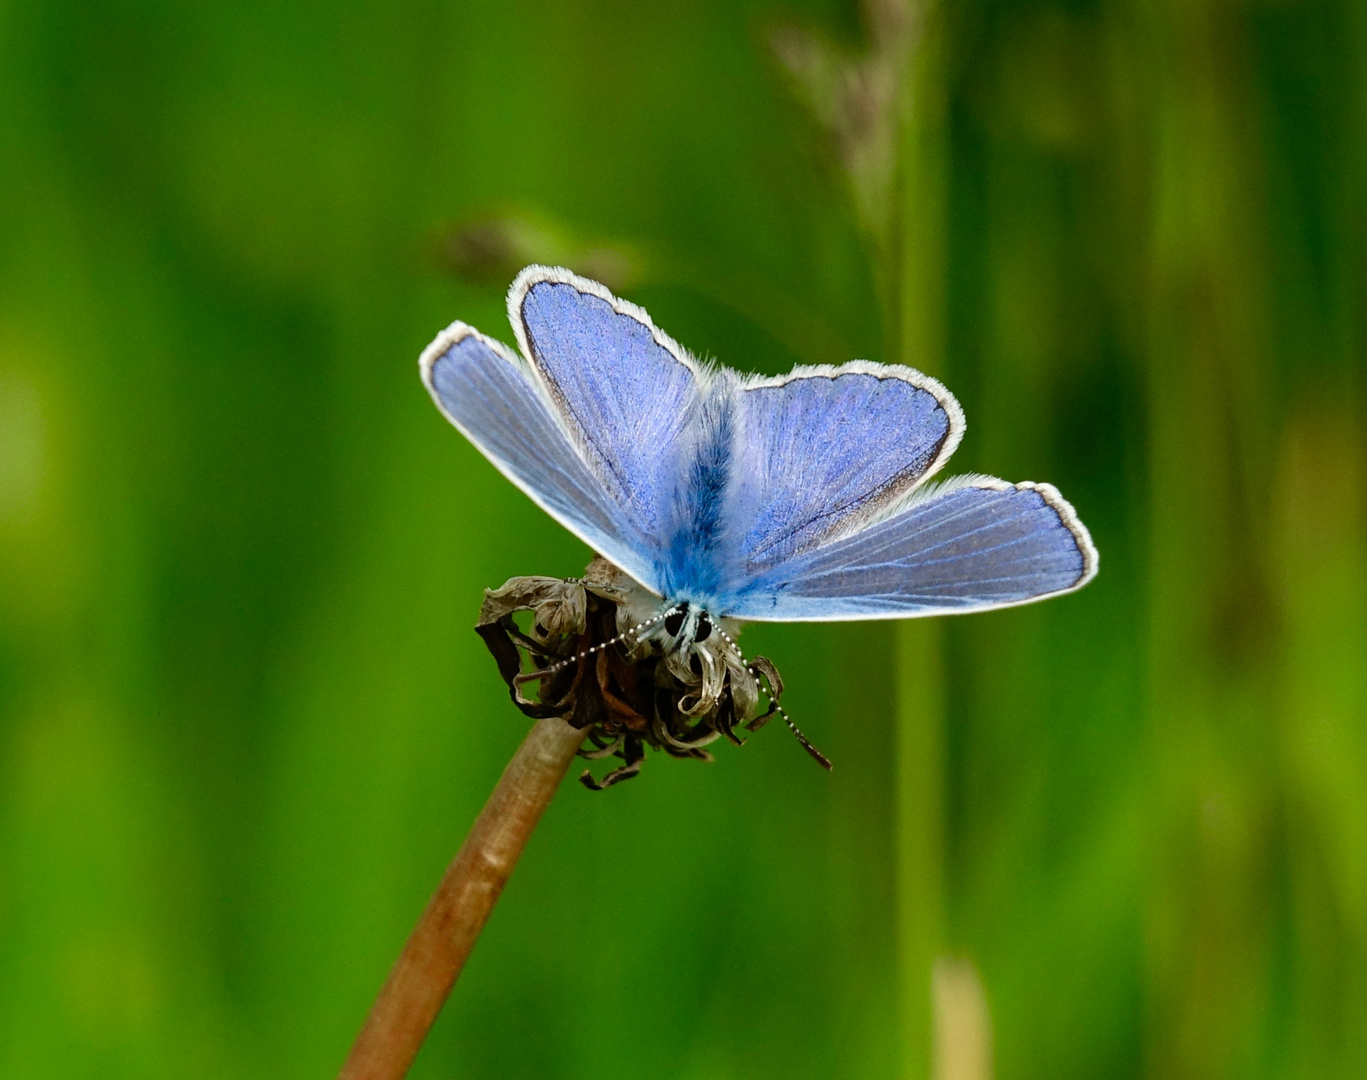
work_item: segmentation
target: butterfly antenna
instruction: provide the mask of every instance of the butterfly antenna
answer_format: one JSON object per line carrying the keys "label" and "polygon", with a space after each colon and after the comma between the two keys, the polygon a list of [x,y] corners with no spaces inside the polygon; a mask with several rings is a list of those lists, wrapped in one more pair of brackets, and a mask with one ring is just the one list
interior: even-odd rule
{"label": "butterfly antenna", "polygon": [[833,771],[833,764],[821,751],[817,749],[796,725],[787,712],[775,698],[769,685],[767,677],[762,677],[755,667],[747,661],[734,639],[723,630],[719,623],[714,621],[712,625],[754,678],[768,700],[772,711],[777,711],[793,735],[810,756],[828,771]]}
{"label": "butterfly antenna", "polygon": [[543,669],[540,674],[545,676],[577,662],[586,657],[629,638],[638,639],[642,632],[682,609],[678,605],[668,609],[607,640],[582,651],[571,657],[552,664]]}

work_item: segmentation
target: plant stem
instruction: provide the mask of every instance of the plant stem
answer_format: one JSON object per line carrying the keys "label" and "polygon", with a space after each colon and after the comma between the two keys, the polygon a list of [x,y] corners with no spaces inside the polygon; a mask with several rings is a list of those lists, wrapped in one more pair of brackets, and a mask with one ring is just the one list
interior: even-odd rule
{"label": "plant stem", "polygon": [[339,1076],[339,1080],[398,1080],[405,1076],[462,969],[496,901],[511,874],[528,839],[582,743],[586,734],[560,719],[539,720],[517,750],[409,938],[367,1018]]}

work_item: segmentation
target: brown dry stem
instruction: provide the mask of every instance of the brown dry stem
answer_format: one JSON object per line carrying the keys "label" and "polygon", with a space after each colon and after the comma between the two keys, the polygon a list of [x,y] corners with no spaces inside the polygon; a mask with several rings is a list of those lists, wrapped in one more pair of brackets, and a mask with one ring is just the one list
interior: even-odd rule
{"label": "brown dry stem", "polygon": [[494,905],[513,870],[530,835],[568,769],[586,734],[557,717],[538,721],[514,755],[407,942],[369,1014],[339,1076],[339,1080],[398,1080],[405,1076],[462,969]]}

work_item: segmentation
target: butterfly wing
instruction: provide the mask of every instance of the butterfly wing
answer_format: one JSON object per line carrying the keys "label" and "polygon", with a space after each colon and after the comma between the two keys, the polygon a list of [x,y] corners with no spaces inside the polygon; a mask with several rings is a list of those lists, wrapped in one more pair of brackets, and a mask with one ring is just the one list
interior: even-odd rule
{"label": "butterfly wing", "polygon": [[651,569],[639,531],[608,490],[598,472],[583,457],[536,376],[526,362],[464,324],[456,323],[443,332],[423,353],[420,363],[423,381],[442,413],[508,478],[565,527],[637,579],[646,582]]}
{"label": "butterfly wing", "polygon": [[1069,504],[1050,484],[1011,484],[988,477],[964,477],[934,489],[918,491],[888,517],[799,554],[769,571],[726,613],[738,618],[762,621],[824,621],[908,617],[983,610],[1017,605],[1079,589],[1095,576],[1099,558],[1088,533]]}
{"label": "butterfly wing", "polygon": [[687,352],[656,328],[644,310],[616,298],[602,286],[562,270],[532,265],[520,273],[509,292],[509,314],[522,349],[539,378],[560,421],[610,495],[643,536],[659,543],[670,526],[671,501],[677,479],[680,450],[700,407],[701,372]]}
{"label": "butterfly wing", "polygon": [[[1079,588],[1096,573],[1097,553],[1069,504],[1051,487],[970,477],[933,490],[917,487],[944,464],[963,434],[963,417],[955,400],[935,381],[912,371],[859,362],[838,368],[806,368],[780,380],[742,380],[724,371],[704,371],[641,310],[567,271],[529,266],[509,290],[509,313],[525,359],[458,323],[423,353],[423,379],[443,413],[510,478],[556,519],[650,589],[716,601],[711,610],[749,620],[795,621],[901,617],[1009,606]],[[898,431],[896,443],[878,436]]]}
{"label": "butterfly wing", "polygon": [[[964,427],[962,411],[953,396],[937,381],[912,369],[857,361],[840,367],[800,367],[784,378],[746,381],[736,399],[738,443],[728,501],[728,514],[734,523],[739,574],[751,578],[811,547],[859,529],[938,470],[958,446]],[[879,437],[893,431],[897,438]]]}

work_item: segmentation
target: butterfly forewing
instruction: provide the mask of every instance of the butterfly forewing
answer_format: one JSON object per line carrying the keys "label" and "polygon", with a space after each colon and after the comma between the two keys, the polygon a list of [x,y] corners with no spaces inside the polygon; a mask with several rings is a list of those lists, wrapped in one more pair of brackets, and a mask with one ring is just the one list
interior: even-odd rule
{"label": "butterfly forewing", "polygon": [[1069,505],[1049,484],[1016,484],[980,477],[952,481],[922,497],[913,497],[903,510],[854,534],[805,552],[753,583],[750,594],[738,601],[732,614],[740,618],[768,621],[818,621],[919,616],[1007,607],[1078,589],[1095,575],[1098,557],[1088,534]]}

